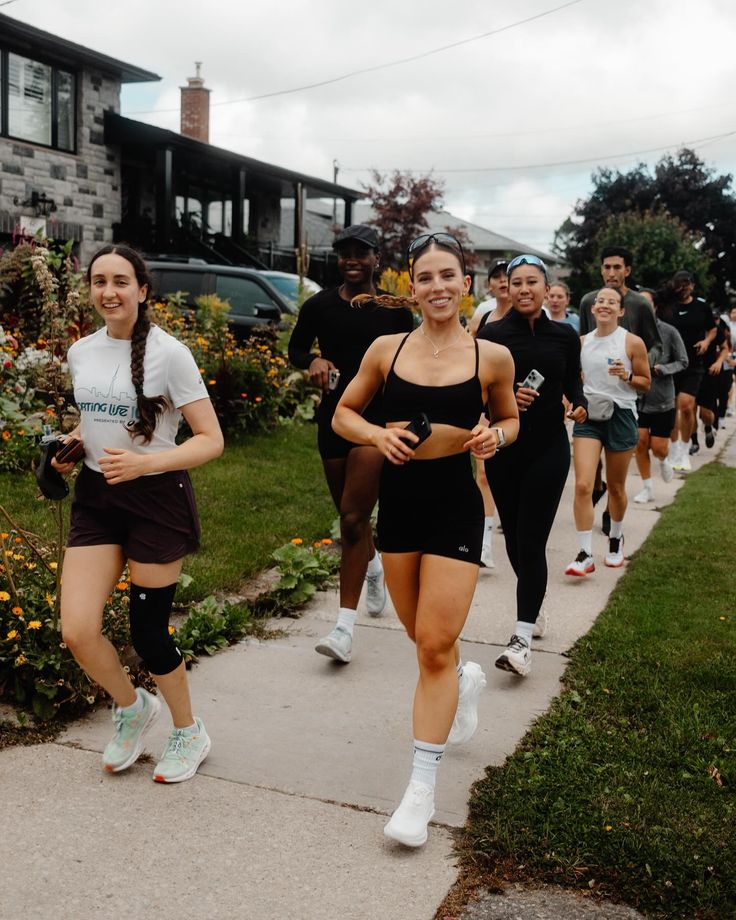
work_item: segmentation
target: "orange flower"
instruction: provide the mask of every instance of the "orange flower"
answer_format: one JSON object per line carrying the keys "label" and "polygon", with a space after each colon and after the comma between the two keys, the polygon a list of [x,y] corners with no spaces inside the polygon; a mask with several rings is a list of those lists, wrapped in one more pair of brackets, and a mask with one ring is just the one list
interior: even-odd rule
{"label": "orange flower", "polygon": [[128,589],[128,583],[124,581],[120,581],[115,586],[117,590],[124,591]]}
{"label": "orange flower", "polygon": [[2,440],[7,441],[11,438],[11,434],[8,430],[4,430],[2,434]]}
{"label": "orange flower", "polygon": [[18,665],[22,665],[26,663],[27,662],[27,658],[22,654],[16,658],[15,664]]}
{"label": "orange flower", "polygon": [[207,381],[208,385],[214,386],[215,384],[216,386],[216,381],[215,379],[211,379]]}
{"label": "orange flower", "polygon": [[295,545],[300,545],[304,542],[303,541],[302,539],[297,537],[298,538],[292,538],[290,542]]}
{"label": "orange flower", "polygon": [[19,606],[16,606],[12,608],[12,613],[18,616],[19,616],[23,614],[23,608]]}
{"label": "orange flower", "polygon": [[258,396],[257,398],[256,396],[254,402],[258,403],[262,402],[262,397]]}
{"label": "orange flower", "polygon": [[323,538],[321,542],[324,545],[331,545],[333,542],[333,540],[329,538]]}
{"label": "orange flower", "polygon": [[0,533],[0,538],[1,536],[3,540],[5,540],[9,538],[9,533],[5,532],[1,532],[3,533]]}
{"label": "orange flower", "polygon": [[15,542],[16,544],[20,544],[23,542],[22,538],[18,537],[15,538]]}

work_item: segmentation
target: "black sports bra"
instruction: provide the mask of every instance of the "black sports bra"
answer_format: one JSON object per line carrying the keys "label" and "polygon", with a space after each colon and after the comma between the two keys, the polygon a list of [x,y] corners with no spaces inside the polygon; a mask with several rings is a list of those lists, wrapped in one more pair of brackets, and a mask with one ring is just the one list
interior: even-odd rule
{"label": "black sports bra", "polygon": [[394,369],[398,357],[411,332],[402,339],[393,359],[383,390],[383,410],[386,420],[410,420],[421,412],[426,413],[431,423],[450,425],[471,431],[477,424],[484,408],[482,389],[478,375],[479,365],[479,353],[478,344],[475,340],[475,373],[472,377],[460,383],[441,386],[426,386],[407,381],[397,375]]}

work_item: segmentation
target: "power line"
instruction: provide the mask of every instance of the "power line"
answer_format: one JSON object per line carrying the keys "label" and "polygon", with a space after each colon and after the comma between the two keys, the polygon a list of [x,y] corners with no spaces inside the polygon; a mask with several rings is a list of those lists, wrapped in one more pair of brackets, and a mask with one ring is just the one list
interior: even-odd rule
{"label": "power line", "polygon": [[[499,34],[541,18],[545,17],[587,0],[569,0],[558,6],[502,27],[479,34],[407,57],[359,69],[331,78],[291,88],[238,99],[211,103],[211,107],[238,104],[244,102],[251,102],[296,93],[329,85],[366,74],[412,62]],[[152,114],[180,111],[176,109],[138,110],[126,114]]]}
{"label": "power line", "polygon": [[[640,150],[617,154],[611,154],[571,160],[532,164],[479,167],[456,167],[448,168],[432,167],[429,171],[445,174],[496,172],[526,170],[575,165],[643,155],[669,149],[676,146],[682,146],[691,147],[724,139],[736,134],[736,128],[734,130],[713,136]],[[384,168],[374,167],[352,167],[340,166],[341,170],[347,172],[370,172],[374,170],[381,172],[393,172],[397,167]],[[412,172],[427,172],[423,170],[404,168],[403,171]]]}

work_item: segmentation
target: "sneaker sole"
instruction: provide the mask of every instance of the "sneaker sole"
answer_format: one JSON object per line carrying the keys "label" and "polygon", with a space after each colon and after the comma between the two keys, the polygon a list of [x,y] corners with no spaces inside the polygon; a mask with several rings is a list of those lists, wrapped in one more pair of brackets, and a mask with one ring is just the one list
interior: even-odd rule
{"label": "sneaker sole", "polygon": [[453,744],[464,744],[471,740],[477,729],[478,721],[477,707],[481,692],[488,685],[485,676],[481,668],[473,679],[474,685],[472,691],[474,697],[473,704],[473,709],[474,717],[463,734],[453,736],[452,727],[448,738],[448,743]]}
{"label": "sneaker sole", "polygon": [[154,774],[152,778],[156,782],[164,784],[173,784],[186,781],[192,778],[196,773],[202,762],[206,759],[211,749],[211,739],[207,736],[206,744],[202,751],[200,756],[195,765],[185,773],[175,778],[167,778],[160,774]]}
{"label": "sneaker sole", "polygon": [[145,736],[153,723],[160,713],[161,707],[160,700],[155,696],[151,695],[151,700],[155,702],[150,705],[152,710],[147,721],[144,725],[139,736],[138,741],[133,753],[124,763],[118,766],[114,766],[103,762],[103,767],[106,772],[113,773],[121,772],[128,768],[140,757],[143,750],[143,744]]}
{"label": "sneaker sole", "polygon": [[315,647],[315,651],[320,654],[342,663],[350,663],[352,655],[346,657],[340,653],[327,643],[320,642]]}
{"label": "sneaker sole", "polygon": [[591,568],[584,571],[574,570],[570,568],[565,570],[565,575],[576,577],[584,577],[595,572],[595,566],[591,567]]}
{"label": "sneaker sole", "polygon": [[626,561],[622,559],[620,562],[609,562],[608,560],[604,560],[604,564],[608,567],[612,568],[616,568],[623,567]]}
{"label": "sneaker sole", "polygon": [[[419,847],[425,844],[428,838],[428,831],[425,827],[423,834],[414,837],[403,835],[392,830],[390,821],[384,828],[384,835],[389,838],[406,846],[414,848]],[[429,817],[428,824],[434,816],[435,812],[434,809]]]}
{"label": "sneaker sole", "polygon": [[500,669],[521,677],[527,676],[531,670],[531,663],[521,668],[515,666],[502,654],[495,662],[495,666]]}

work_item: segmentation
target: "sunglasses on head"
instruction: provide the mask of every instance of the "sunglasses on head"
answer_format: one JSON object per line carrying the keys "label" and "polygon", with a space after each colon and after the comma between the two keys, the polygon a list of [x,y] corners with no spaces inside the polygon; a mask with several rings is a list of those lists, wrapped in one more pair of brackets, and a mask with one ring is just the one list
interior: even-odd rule
{"label": "sunglasses on head", "polygon": [[461,244],[455,237],[448,233],[439,232],[430,234],[423,234],[414,239],[409,245],[407,251],[407,262],[411,271],[418,255],[433,242],[440,246],[450,248],[459,255],[464,275],[466,272],[464,253]]}
{"label": "sunglasses on head", "polygon": [[547,266],[539,257],[528,254],[523,254],[514,258],[508,263],[506,271],[509,278],[513,270],[518,267],[524,265],[530,265],[538,268],[543,272],[546,281],[548,274]]}

